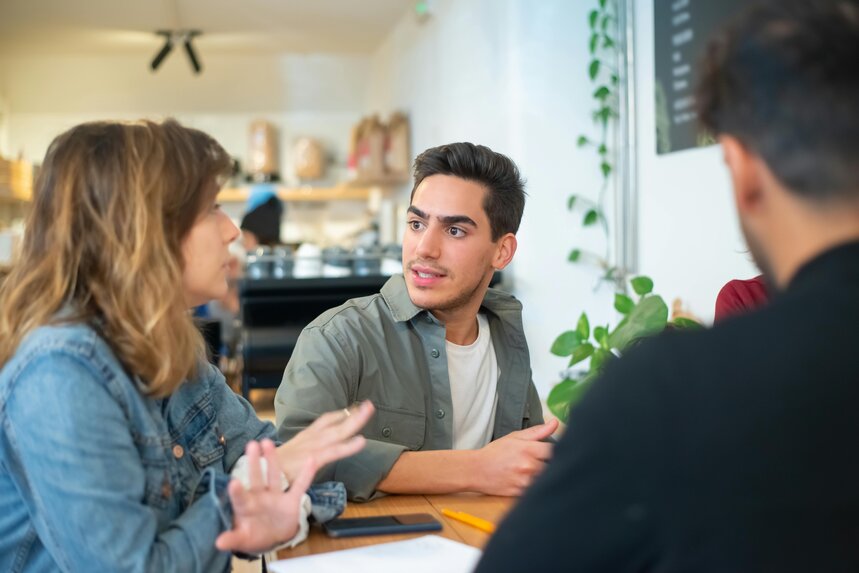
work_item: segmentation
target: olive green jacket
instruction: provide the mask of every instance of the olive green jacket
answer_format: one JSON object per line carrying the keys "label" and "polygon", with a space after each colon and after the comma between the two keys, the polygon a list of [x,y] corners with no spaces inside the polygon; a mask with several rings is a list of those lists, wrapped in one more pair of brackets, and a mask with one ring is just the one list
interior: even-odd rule
{"label": "olive green jacket", "polygon": [[[363,502],[379,494],[376,489],[403,451],[451,449],[452,445],[452,408],[445,340],[445,328],[431,313],[411,303],[402,274],[394,275],[376,295],[353,299],[322,314],[302,331],[275,398],[276,420],[279,438],[285,441],[306,427],[324,412],[344,408],[358,401],[371,400],[378,410],[362,432],[368,443],[361,452],[324,468],[317,476],[318,481],[335,480],[344,482],[350,498]],[[480,309],[487,315],[500,374],[497,386],[498,401],[493,439],[543,422],[542,407],[532,380],[528,347],[523,332],[520,302],[509,294],[489,288]]]}

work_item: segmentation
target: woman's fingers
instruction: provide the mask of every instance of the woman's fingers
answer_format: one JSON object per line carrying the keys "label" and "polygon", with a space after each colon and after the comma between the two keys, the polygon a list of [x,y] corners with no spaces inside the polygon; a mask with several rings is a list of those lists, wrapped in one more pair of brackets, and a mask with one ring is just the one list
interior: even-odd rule
{"label": "woman's fingers", "polygon": [[267,465],[266,471],[268,488],[273,491],[281,491],[281,474],[280,463],[277,457],[276,447],[272,441],[268,439],[264,439],[261,443],[261,449]]}
{"label": "woman's fingers", "polygon": [[304,463],[291,484],[287,493],[290,498],[290,504],[294,504],[297,506],[305,492],[309,489],[315,474],[315,461],[311,458]]}
{"label": "woman's fingers", "polygon": [[366,439],[362,436],[358,435],[353,437],[347,441],[331,446],[320,451],[317,454],[319,465],[323,466],[333,462],[355,454],[361,450],[366,443]]}
{"label": "woman's fingers", "polygon": [[263,487],[260,466],[260,444],[252,440],[247,443],[245,451],[248,467],[248,484],[250,490],[257,490]]}

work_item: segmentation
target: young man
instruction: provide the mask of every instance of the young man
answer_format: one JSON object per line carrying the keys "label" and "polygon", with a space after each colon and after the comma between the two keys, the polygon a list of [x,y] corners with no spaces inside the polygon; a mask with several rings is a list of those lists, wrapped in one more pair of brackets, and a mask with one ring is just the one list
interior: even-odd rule
{"label": "young man", "polygon": [[719,139],[732,180],[736,206],[749,249],[777,292],[766,307],[697,333],[672,333],[644,343],[610,366],[571,414],[569,424],[550,464],[489,543],[477,572],[534,571],[780,571],[859,571],[859,333],[859,84],[859,3],[855,0],[775,0],[752,7],[709,47],[697,102],[704,125]]}
{"label": "young man", "polygon": [[349,406],[359,400],[372,400],[378,412],[364,430],[368,445],[358,454],[326,468],[316,479],[344,481],[351,499],[367,500],[381,493],[442,493],[470,491],[499,495],[518,495],[543,467],[551,452],[551,445],[543,441],[555,431],[558,422],[543,423],[541,404],[531,379],[530,360],[521,320],[521,304],[508,294],[487,288],[495,271],[507,267],[516,252],[516,236],[525,202],[524,186],[515,164],[507,157],[471,143],[455,143],[425,150],[415,161],[415,180],[403,243],[403,275],[394,275],[376,295],[352,300],[321,315],[301,333],[275,400],[279,437],[284,440],[308,426],[321,412]]}

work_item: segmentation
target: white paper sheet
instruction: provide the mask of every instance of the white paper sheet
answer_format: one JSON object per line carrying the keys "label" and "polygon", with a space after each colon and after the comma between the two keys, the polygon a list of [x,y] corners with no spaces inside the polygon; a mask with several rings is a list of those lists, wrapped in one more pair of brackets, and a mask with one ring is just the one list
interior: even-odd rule
{"label": "white paper sheet", "polygon": [[470,546],[435,535],[428,535],[418,538],[351,549],[273,562],[268,565],[268,570],[277,573],[402,573],[472,573],[481,555],[479,550]]}

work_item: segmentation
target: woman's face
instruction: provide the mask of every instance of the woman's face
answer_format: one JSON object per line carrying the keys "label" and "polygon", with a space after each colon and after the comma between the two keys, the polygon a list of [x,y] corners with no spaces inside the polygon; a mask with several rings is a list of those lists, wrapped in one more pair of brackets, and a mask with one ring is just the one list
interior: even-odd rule
{"label": "woman's face", "polygon": [[216,201],[216,193],[212,193],[206,202],[203,210],[182,242],[182,253],[184,262],[183,275],[183,285],[186,301],[189,307],[194,307],[225,296],[228,291],[228,270],[230,259],[228,245],[239,236],[239,230],[226,214],[222,212]]}

